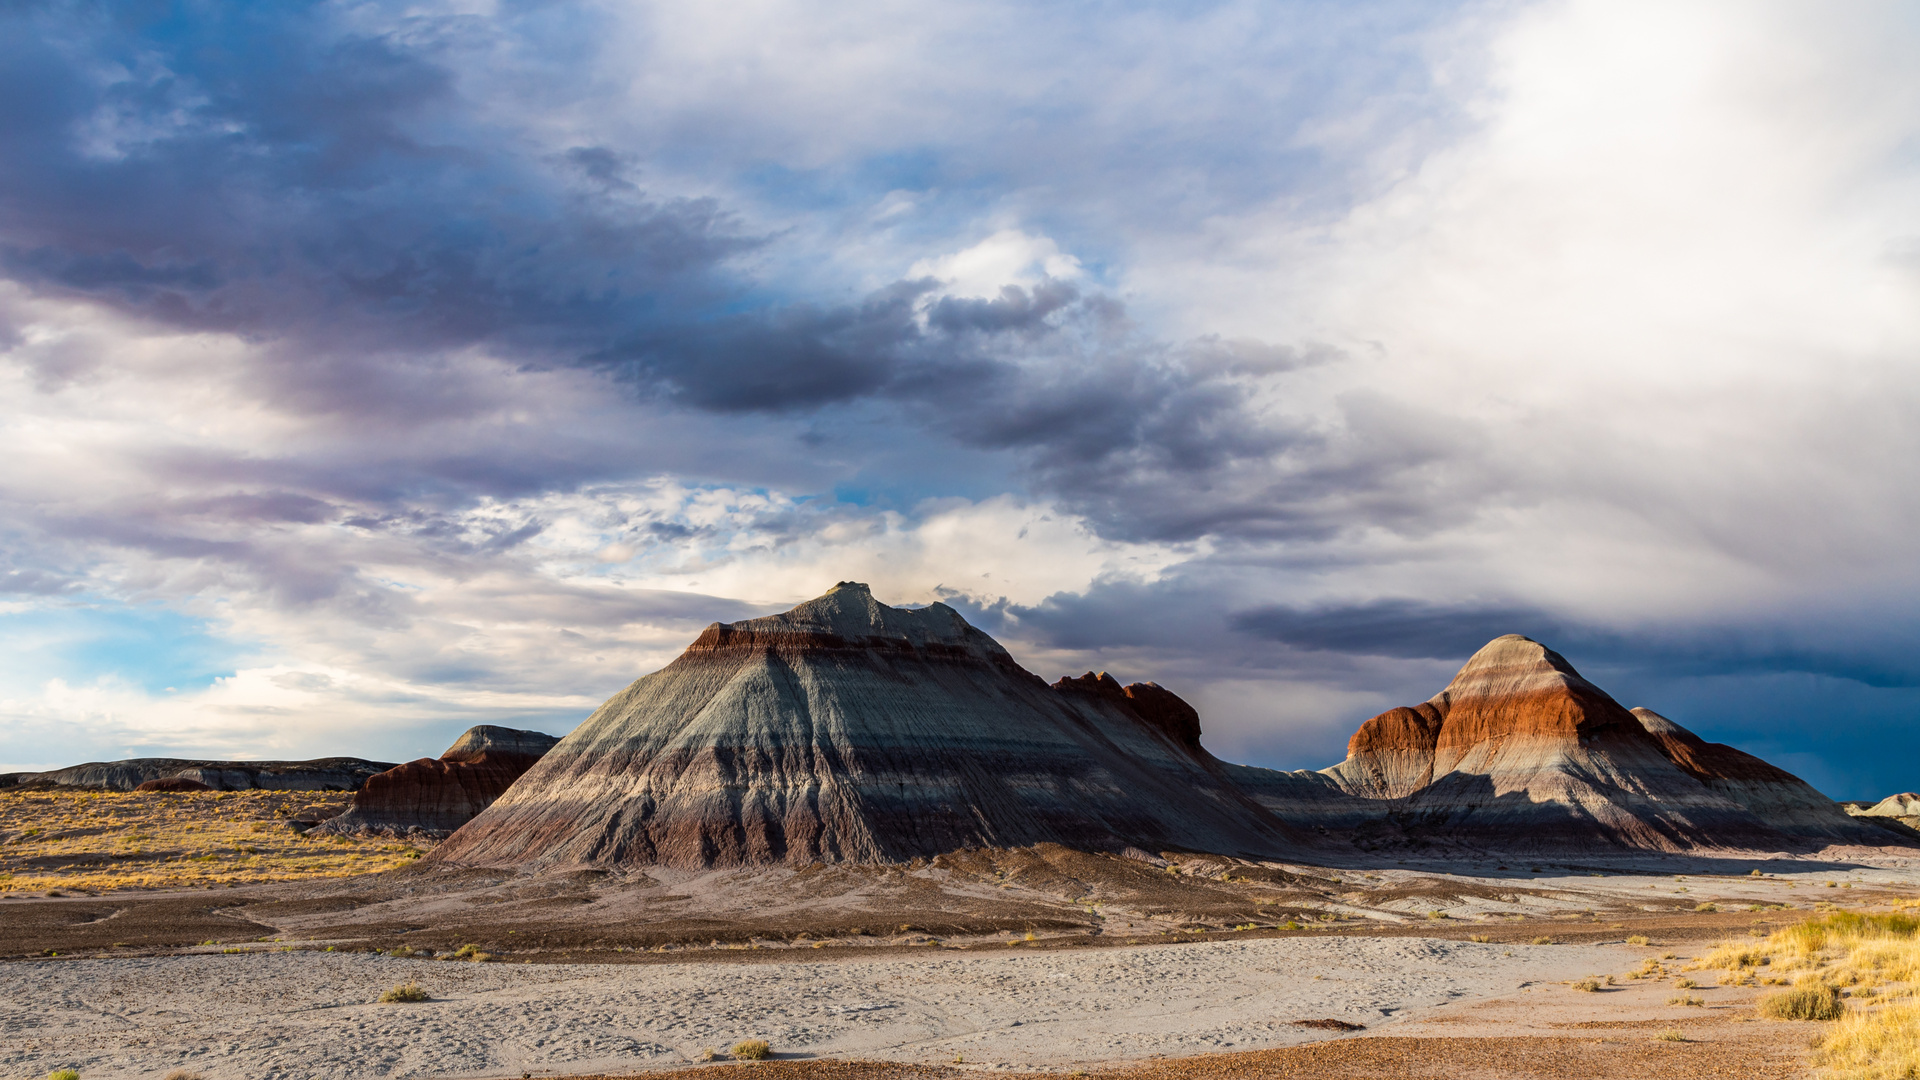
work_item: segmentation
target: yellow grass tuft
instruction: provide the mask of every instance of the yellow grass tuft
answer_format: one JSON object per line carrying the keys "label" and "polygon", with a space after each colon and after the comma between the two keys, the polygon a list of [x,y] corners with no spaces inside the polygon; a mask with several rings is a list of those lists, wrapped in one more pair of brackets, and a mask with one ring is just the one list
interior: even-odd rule
{"label": "yellow grass tuft", "polygon": [[1836,1023],[1817,1047],[1816,1063],[1825,1067],[1829,1080],[1899,1080],[1920,1075],[1920,1005],[1901,1004],[1868,1011],[1854,1011]]}
{"label": "yellow grass tuft", "polygon": [[1626,939],[1626,943],[1631,946],[1646,946],[1650,945],[1650,939],[1643,935],[1631,935]]}
{"label": "yellow grass tuft", "polygon": [[1759,999],[1758,1008],[1761,1014],[1775,1019],[1824,1021],[1839,1019],[1846,1011],[1846,1005],[1835,987],[1821,985],[1811,985],[1769,995]]}
{"label": "yellow grass tuft", "polygon": [[431,1000],[425,990],[413,979],[405,983],[399,984],[382,993],[378,999],[378,1003],[417,1003]]}
{"label": "yellow grass tuft", "polygon": [[47,1077],[47,1080],[81,1080],[81,1074],[76,1070],[69,1068],[64,1068],[50,1072]]}
{"label": "yellow grass tuft", "polygon": [[770,1045],[766,1040],[756,1039],[738,1041],[732,1046],[730,1051],[733,1057],[744,1060],[763,1060],[772,1055]]}

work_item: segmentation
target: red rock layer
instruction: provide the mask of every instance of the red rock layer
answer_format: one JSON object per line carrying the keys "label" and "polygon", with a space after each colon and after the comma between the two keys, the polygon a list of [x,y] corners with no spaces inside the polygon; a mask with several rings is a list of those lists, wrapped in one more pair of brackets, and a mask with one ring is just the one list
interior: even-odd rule
{"label": "red rock layer", "polygon": [[168,777],[143,782],[135,786],[133,790],[139,792],[201,792],[215,790],[204,783],[183,777]]}
{"label": "red rock layer", "polygon": [[1189,750],[1199,751],[1201,731],[1198,712],[1182,699],[1154,683],[1133,683],[1123,687],[1110,674],[1089,672],[1080,677],[1064,677],[1052,685],[1055,690],[1091,693],[1125,708],[1148,725]]}
{"label": "red rock layer", "polygon": [[370,777],[347,812],[317,828],[318,833],[345,835],[368,833],[445,837],[466,823],[498,799],[558,740],[542,733],[485,725],[468,730],[440,759],[421,758]]}
{"label": "red rock layer", "polygon": [[1296,849],[1296,835],[1223,779],[1223,767],[1197,746],[1197,715],[1170,693],[1138,684],[1131,695],[1112,680],[1050,688],[945,604],[911,611],[878,603],[864,585],[844,582],[826,595],[776,617],[710,626],[679,659],[614,696],[500,799],[429,856],[438,863],[507,867],[667,865],[686,869],[841,861],[896,862],[963,848],[1059,843],[1085,850],[1180,849],[1281,856]]}

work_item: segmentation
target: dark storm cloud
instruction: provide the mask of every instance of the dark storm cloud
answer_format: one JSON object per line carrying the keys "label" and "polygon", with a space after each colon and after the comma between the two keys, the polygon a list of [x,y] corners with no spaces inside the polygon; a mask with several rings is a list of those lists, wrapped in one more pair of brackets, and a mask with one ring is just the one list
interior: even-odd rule
{"label": "dark storm cloud", "polygon": [[719,295],[711,273],[718,262],[751,246],[708,199],[647,200],[619,182],[623,162],[613,152],[580,146],[550,162],[513,133],[486,123],[455,88],[447,57],[489,32],[464,19],[400,20],[385,33],[359,33],[338,24],[338,10],[324,4],[110,10],[78,5],[14,8],[0,15],[0,98],[10,103],[0,134],[0,268],[35,287],[84,294],[181,327],[227,329],[303,342],[307,362],[335,350],[445,348],[489,341],[537,353],[583,351],[647,318],[661,303]]}
{"label": "dark storm cloud", "polygon": [[1443,604],[1394,597],[1354,604],[1305,607],[1271,606],[1235,612],[1226,619],[1239,632],[1307,651],[1414,659],[1462,660],[1494,637],[1519,633],[1586,662],[1669,676],[1705,677],[1757,673],[1801,673],[1847,680],[1878,688],[1920,687],[1920,665],[1910,660],[1915,628],[1876,625],[1871,633],[1804,624],[1798,632],[1777,626],[1673,625],[1635,632],[1559,616],[1526,605]]}
{"label": "dark storm cloud", "polygon": [[[1253,384],[1326,356],[1214,338],[1177,346],[1143,335],[1114,300],[1055,280],[981,299],[940,295],[935,281],[900,281],[851,304],[756,298],[728,261],[757,246],[713,199],[649,199],[640,188],[645,163],[605,146],[543,151],[462,94],[457,64],[511,37],[511,23],[408,16],[375,31],[347,26],[329,5],[271,4],[224,8],[150,7],[117,14],[79,4],[11,9],[0,17],[0,97],[11,105],[0,125],[0,271],[40,291],[85,296],[178,328],[237,331],[263,344],[251,381],[278,406],[369,425],[413,423],[484,407],[436,357],[475,344],[532,368],[582,367],[617,375],[632,393],[701,412],[800,414],[873,400],[896,407],[897,422],[1023,462],[1034,488],[1061,498],[1114,535],[1178,539],[1214,531],[1289,534],[1330,528],[1306,503],[1327,485],[1365,486],[1365,463],[1278,467],[1277,455],[1322,462],[1322,436],[1254,413]],[[209,465],[283,474],[242,479],[338,493],[386,485],[410,490],[424,474],[459,488],[492,492],[536,490],[597,474],[553,450],[419,454],[401,474],[324,475],[327,466],[261,462]],[[99,361],[47,354],[41,382],[57,386]]]}

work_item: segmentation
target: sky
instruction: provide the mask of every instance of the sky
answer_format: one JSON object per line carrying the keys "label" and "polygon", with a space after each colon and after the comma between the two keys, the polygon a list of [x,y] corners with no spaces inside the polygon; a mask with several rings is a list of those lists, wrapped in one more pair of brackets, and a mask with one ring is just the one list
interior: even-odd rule
{"label": "sky", "polygon": [[1549,644],[1610,693],[1793,770],[1836,799],[1920,788],[1920,66],[1920,9],[1897,1],[1047,3],[747,0],[737,3],[43,3],[0,5],[0,770],[134,756],[418,758],[484,721],[565,733],[624,684],[669,662],[706,624],[771,613],[855,579],[892,604],[950,603],[1048,680],[1091,669],[1163,684],[1196,704],[1216,755],[1282,769],[1332,765],[1365,717],[1431,696],[1486,639],[1519,632]]}

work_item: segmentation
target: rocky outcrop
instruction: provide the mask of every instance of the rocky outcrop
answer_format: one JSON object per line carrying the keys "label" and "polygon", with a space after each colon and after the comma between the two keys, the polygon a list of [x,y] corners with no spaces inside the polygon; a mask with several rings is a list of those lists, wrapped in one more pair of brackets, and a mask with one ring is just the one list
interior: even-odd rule
{"label": "rocky outcrop", "polygon": [[168,777],[146,781],[136,786],[133,790],[137,792],[158,792],[187,793],[206,792],[214,790],[202,782],[182,777]]}
{"label": "rocky outcrop", "polygon": [[1097,676],[1052,687],[1020,667],[1000,645],[944,604],[911,611],[880,604],[864,585],[848,582],[782,615],[708,627],[680,658],[615,695],[492,805],[428,856],[435,863],[503,867],[804,865],[818,861],[898,862],[965,848],[1022,846],[1048,842],[1097,851],[1177,849],[1279,857],[1297,849],[1298,835],[1232,786],[1222,765],[1197,746],[1198,717],[1172,694],[1146,683],[1127,688]]}
{"label": "rocky outcrop", "polygon": [[0,778],[0,786],[24,785],[130,791],[150,781],[173,778],[193,781],[213,790],[357,791],[368,777],[393,767],[393,763],[345,757],[298,761],[208,761],[156,758],[89,763],[46,772],[10,774]]}
{"label": "rocky outcrop", "polygon": [[1871,804],[1848,803],[1842,805],[1847,813],[1859,820],[1916,839],[1920,839],[1920,793],[1900,793]]}
{"label": "rocky outcrop", "polygon": [[1804,850],[1834,843],[1884,844],[1888,837],[1858,823],[1800,779],[1740,751],[1705,741],[1649,710],[1629,711],[1577,673],[1564,657],[1529,639],[1509,634],[1477,651],[1443,692],[1421,705],[1392,709],[1364,723],[1350,740],[1346,760],[1315,775],[1236,767],[1232,776],[1267,808],[1286,819],[1350,837],[1361,846],[1407,844],[1521,851],[1593,851]]}
{"label": "rocky outcrop", "polygon": [[486,809],[560,740],[544,733],[482,724],[468,730],[438,759],[424,758],[402,764],[369,778],[346,812],[315,828],[315,833],[343,835],[377,834],[435,839],[447,836]]}

